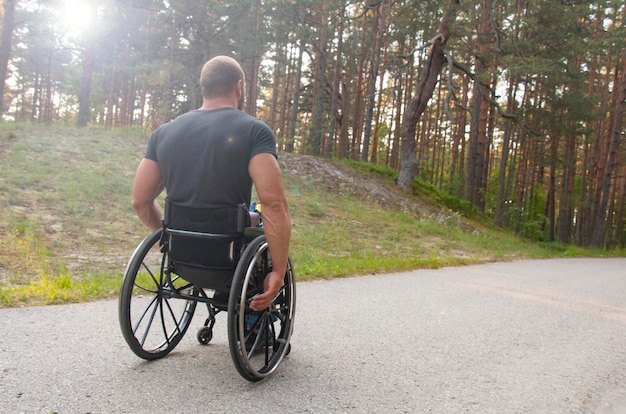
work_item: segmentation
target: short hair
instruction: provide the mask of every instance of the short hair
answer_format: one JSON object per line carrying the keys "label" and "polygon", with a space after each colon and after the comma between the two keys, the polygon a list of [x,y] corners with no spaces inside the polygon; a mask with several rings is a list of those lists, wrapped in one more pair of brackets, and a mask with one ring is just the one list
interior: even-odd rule
{"label": "short hair", "polygon": [[225,56],[216,56],[205,63],[202,69],[200,77],[200,84],[202,96],[206,98],[228,95],[236,83],[241,80],[245,82],[245,75],[240,65],[235,59]]}

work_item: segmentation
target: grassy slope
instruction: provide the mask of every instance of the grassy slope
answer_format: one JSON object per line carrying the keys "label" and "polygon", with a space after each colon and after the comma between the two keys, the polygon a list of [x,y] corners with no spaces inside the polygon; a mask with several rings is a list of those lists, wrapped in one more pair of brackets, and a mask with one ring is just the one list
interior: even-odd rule
{"label": "grassy slope", "polygon": [[[91,300],[116,295],[127,258],[146,232],[131,211],[129,197],[135,167],[143,154],[146,135],[136,131],[106,131],[29,125],[0,124],[0,260],[0,307]],[[559,255],[587,255],[593,253],[572,248],[545,247],[522,241],[505,232],[477,223],[468,223],[457,214],[424,214],[406,213],[380,205],[357,194],[338,195],[304,177],[285,171],[285,181],[292,211],[293,225],[292,256],[299,280],[335,277],[501,260]],[[353,169],[351,174],[362,174],[362,180],[367,179],[366,174]]]}

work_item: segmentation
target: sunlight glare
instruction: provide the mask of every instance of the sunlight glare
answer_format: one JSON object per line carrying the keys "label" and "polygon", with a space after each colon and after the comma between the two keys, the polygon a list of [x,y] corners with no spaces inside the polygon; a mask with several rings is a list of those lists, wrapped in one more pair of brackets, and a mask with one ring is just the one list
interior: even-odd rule
{"label": "sunlight glare", "polygon": [[92,14],[89,2],[82,0],[65,0],[63,9],[61,12],[60,20],[68,31],[83,31],[92,25]]}

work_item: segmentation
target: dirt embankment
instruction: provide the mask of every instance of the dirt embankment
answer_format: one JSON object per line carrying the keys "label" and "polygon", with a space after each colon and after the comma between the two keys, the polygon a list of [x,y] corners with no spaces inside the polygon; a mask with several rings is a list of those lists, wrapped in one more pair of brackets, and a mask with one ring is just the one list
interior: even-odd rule
{"label": "dirt embankment", "polygon": [[387,180],[375,175],[358,174],[340,164],[332,162],[326,159],[310,156],[281,153],[279,159],[283,173],[302,178],[317,185],[338,196],[352,196],[364,202],[376,203],[386,208],[409,213],[419,216],[435,217],[444,220],[455,214],[441,207],[426,203],[408,195]]}

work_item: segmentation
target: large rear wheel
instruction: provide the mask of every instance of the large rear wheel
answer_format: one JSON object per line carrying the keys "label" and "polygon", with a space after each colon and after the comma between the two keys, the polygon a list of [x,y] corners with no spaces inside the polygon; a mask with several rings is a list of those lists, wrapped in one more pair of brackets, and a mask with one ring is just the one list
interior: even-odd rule
{"label": "large rear wheel", "polygon": [[191,322],[196,306],[196,301],[172,297],[172,286],[183,293],[197,294],[196,287],[173,274],[171,276],[171,284],[167,283],[165,272],[168,261],[167,252],[162,252],[160,246],[161,230],[158,230],[143,240],[133,253],[127,266],[123,280],[119,300],[119,321],[122,333],[131,350],[139,357],[148,360],[161,358],[173,350],[183,337]]}
{"label": "large rear wheel", "polygon": [[267,242],[265,236],[258,236],[247,246],[237,266],[230,292],[228,310],[228,331],[230,351],[235,366],[241,376],[250,381],[258,381],[273,373],[290,349],[290,339],[292,334],[296,300],[295,277],[291,260],[289,259],[283,287],[277,297],[267,309],[259,312],[253,311],[249,306],[251,298],[264,290],[263,285],[264,278],[272,269],[272,263]]}

